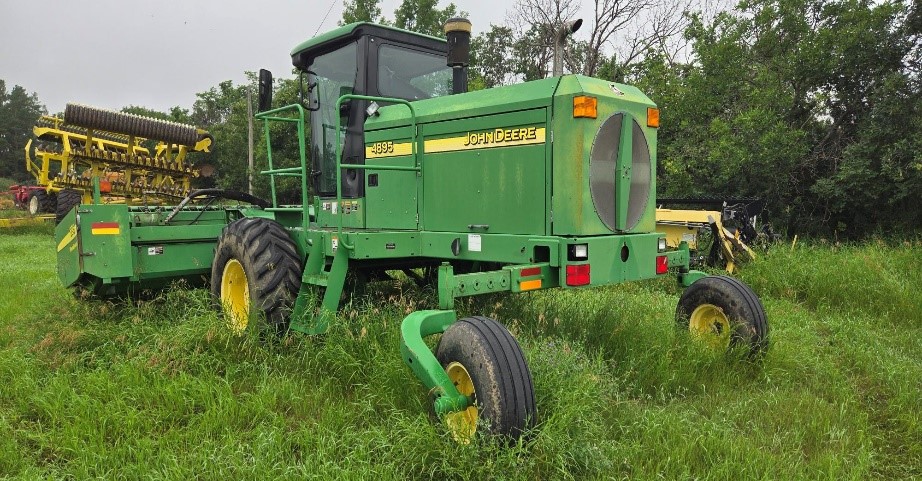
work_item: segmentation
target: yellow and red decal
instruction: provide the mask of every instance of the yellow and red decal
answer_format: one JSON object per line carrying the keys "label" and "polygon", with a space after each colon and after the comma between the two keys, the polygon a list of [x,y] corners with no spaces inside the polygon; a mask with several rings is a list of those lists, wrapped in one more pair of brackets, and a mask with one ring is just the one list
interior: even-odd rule
{"label": "yellow and red decal", "polygon": [[93,222],[91,225],[91,235],[120,235],[120,226],[118,222]]}
{"label": "yellow and red decal", "polygon": [[68,232],[64,236],[59,243],[57,247],[57,251],[59,252],[65,248],[69,244],[76,239],[77,233],[77,228],[76,224],[70,226]]}

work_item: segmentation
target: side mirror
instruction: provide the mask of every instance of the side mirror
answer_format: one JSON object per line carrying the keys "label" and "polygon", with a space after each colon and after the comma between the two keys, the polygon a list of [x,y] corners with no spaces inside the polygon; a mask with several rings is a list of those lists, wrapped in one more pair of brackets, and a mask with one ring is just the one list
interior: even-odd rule
{"label": "side mirror", "polygon": [[271,72],[265,69],[260,69],[258,83],[258,111],[263,112],[271,109],[273,89],[273,77]]}

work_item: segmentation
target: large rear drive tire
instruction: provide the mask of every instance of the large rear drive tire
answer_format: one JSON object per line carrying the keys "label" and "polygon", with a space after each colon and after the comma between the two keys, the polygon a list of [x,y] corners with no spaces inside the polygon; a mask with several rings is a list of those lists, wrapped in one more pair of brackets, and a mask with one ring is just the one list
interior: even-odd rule
{"label": "large rear drive tire", "polygon": [[29,195],[28,203],[27,204],[30,215],[39,215],[43,213],[54,212],[55,202],[54,196],[50,195],[45,190],[34,190]]}
{"label": "large rear drive tire", "polygon": [[265,316],[266,329],[259,329],[281,335],[287,331],[291,310],[301,284],[302,265],[293,242],[287,231],[275,221],[261,218],[246,218],[235,221],[226,227],[219,238],[212,267],[211,290],[214,297],[219,302],[230,329],[237,334],[243,334],[257,313]]}
{"label": "large rear drive tire", "polygon": [[80,204],[82,199],[82,192],[72,189],[66,189],[61,191],[57,195],[57,203],[55,211],[55,222],[56,224],[60,223],[63,219],[72,209]]}
{"label": "large rear drive tire", "polygon": [[695,282],[685,290],[679,301],[676,311],[676,321],[680,328],[688,329],[691,335],[717,349],[729,349],[745,346],[751,357],[757,357],[767,350],[769,343],[769,328],[764,307],[756,294],[744,283],[734,278],[726,276],[707,276]]}
{"label": "large rear drive tire", "polygon": [[520,346],[504,326],[492,319],[484,317],[470,317],[459,320],[448,328],[442,336],[436,352],[437,358],[461,393],[473,398],[473,405],[465,410],[444,415],[445,423],[455,440],[462,443],[468,443],[479,429],[485,427],[490,434],[504,436],[514,440],[518,438],[534,423],[536,410],[532,378]]}

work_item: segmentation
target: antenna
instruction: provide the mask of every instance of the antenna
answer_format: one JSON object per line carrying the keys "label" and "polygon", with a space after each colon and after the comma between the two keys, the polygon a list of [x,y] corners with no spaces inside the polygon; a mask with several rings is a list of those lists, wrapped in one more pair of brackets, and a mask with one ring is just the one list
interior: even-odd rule
{"label": "antenna", "polygon": [[325,22],[331,12],[337,1],[338,0],[333,0],[330,5],[320,24],[317,28],[312,36],[316,36],[322,26]]}

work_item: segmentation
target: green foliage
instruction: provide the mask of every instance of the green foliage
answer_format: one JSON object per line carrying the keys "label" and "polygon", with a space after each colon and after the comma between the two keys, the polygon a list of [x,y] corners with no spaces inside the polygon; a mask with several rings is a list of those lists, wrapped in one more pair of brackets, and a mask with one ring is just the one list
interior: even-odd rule
{"label": "green foliage", "polygon": [[215,312],[208,291],[181,285],[138,301],[107,302],[76,298],[57,284],[52,238],[45,232],[0,236],[0,261],[5,271],[0,286],[0,404],[0,473],[13,478],[161,478],[232,479],[248,478],[395,479],[911,479],[922,475],[922,406],[917,384],[922,375],[922,307],[914,288],[922,283],[918,240],[839,247],[826,245],[775,246],[740,274],[761,296],[772,323],[772,348],[759,366],[704,351],[672,325],[679,290],[672,279],[591,289],[555,290],[467,299],[460,314],[491,314],[507,324],[523,347],[535,381],[539,424],[525,442],[507,448],[485,439],[459,447],[444,430],[427,420],[426,394],[397,354],[399,322],[409,311],[434,305],[434,293],[403,281],[372,284],[368,297],[354,298],[322,339],[295,335],[275,343],[231,335]]}
{"label": "green foliage", "polygon": [[549,66],[553,53],[549,46],[553,45],[553,31],[548,25],[536,25],[531,27],[516,39],[512,49],[514,73],[526,81],[542,79],[549,75]]}
{"label": "green foliage", "polygon": [[8,91],[5,81],[0,78],[0,177],[11,177],[21,181],[31,180],[29,174],[25,171],[24,148],[32,133],[32,128],[39,116],[47,113],[45,106],[40,103],[36,93],[28,93],[25,88],[17,85]]}
{"label": "green foliage", "polygon": [[472,38],[471,51],[471,65],[470,69],[471,83],[478,79],[479,89],[496,87],[505,84],[507,78],[514,70],[514,60],[509,56],[514,42],[514,37],[512,29],[504,26],[491,25],[489,30]]}
{"label": "green foliage", "polygon": [[905,215],[920,199],[920,107],[922,100],[918,74],[912,72],[910,59],[919,53],[904,2],[827,1],[806,0],[780,1],[761,0],[741,3],[739,11],[722,13],[708,24],[696,16],[686,34],[693,44],[695,63],[670,67],[649,56],[636,72],[639,81],[663,108],[663,127],[660,132],[660,193],[670,196],[705,194],[760,197],[768,201],[771,218],[792,234],[836,232],[854,238],[879,228],[893,229],[918,227],[919,214]]}
{"label": "green foliage", "polygon": [[466,16],[465,12],[459,12],[454,3],[450,3],[443,9],[438,8],[439,0],[403,0],[394,14],[394,25],[400,28],[437,37],[443,37],[443,26],[448,19],[460,16]]}
{"label": "green foliage", "polygon": [[[222,188],[247,191],[248,130],[247,115],[247,87],[256,92],[254,75],[249,73],[250,80],[248,85],[235,85],[229,80],[223,82],[205,92],[198,93],[191,112],[191,118],[194,124],[209,131],[216,139],[214,150],[210,157],[216,166],[215,182]],[[265,156],[265,149],[260,153]]]}
{"label": "green foliage", "polygon": [[380,0],[345,0],[342,17],[339,23],[340,26],[352,23],[361,22],[373,22],[380,23],[383,19],[380,7]]}

